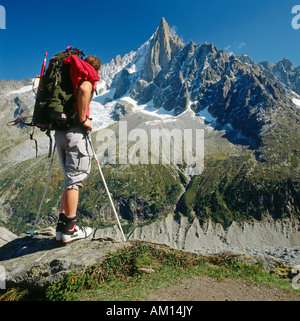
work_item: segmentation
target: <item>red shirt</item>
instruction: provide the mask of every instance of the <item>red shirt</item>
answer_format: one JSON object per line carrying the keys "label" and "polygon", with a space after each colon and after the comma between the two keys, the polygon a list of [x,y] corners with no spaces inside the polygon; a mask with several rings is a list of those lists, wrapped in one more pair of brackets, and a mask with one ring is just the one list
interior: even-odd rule
{"label": "red shirt", "polygon": [[[72,55],[71,55],[63,61],[65,62],[63,63],[69,64],[71,65],[70,72],[72,82],[75,90],[75,96],[77,101],[78,90],[79,88],[78,86],[81,81],[89,81],[92,83],[93,89],[94,90],[96,89],[97,83],[100,79],[100,78],[96,70],[88,63],[84,61],[80,58],[76,56]],[[89,117],[90,111],[89,112],[89,107],[88,105],[87,113],[86,117]],[[75,111],[76,113],[78,110],[76,104]]]}

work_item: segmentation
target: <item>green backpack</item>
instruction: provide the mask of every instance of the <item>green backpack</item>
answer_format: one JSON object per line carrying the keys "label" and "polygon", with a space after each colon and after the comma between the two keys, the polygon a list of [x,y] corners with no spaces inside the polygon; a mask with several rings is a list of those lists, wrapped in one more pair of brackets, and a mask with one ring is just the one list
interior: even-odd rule
{"label": "green backpack", "polygon": [[69,128],[74,121],[74,110],[75,96],[70,74],[70,65],[64,63],[64,61],[70,54],[82,57],[84,56],[82,51],[68,47],[66,51],[58,53],[50,60],[48,68],[40,81],[42,81],[41,89],[37,96],[35,104],[32,122],[32,125],[37,127],[44,131],[48,132],[52,130],[64,130]]}

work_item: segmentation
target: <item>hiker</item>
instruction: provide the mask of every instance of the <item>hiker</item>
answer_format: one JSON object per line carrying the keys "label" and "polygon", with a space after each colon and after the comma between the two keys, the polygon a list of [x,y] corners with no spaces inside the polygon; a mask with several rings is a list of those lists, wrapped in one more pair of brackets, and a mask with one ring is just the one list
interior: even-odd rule
{"label": "hiker", "polygon": [[75,110],[76,119],[75,124],[66,130],[55,130],[55,139],[59,157],[65,177],[65,189],[61,201],[61,210],[56,230],[56,240],[64,243],[68,243],[74,240],[87,237],[92,233],[92,229],[88,227],[81,227],[76,224],[76,218],[79,195],[79,191],[83,185],[83,180],[87,177],[90,172],[92,152],[86,136],[86,131],[92,131],[92,123],[90,118],[89,106],[93,93],[100,78],[98,74],[101,67],[101,62],[96,56],[89,56],[83,60],[75,55],[71,55],[63,61],[71,65],[70,69],[70,73],[75,93]]}

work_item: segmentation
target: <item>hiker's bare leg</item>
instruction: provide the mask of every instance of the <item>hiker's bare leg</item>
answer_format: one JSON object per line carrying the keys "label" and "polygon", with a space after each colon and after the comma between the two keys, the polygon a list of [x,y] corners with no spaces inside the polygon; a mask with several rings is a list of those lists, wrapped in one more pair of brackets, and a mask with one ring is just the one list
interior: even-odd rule
{"label": "hiker's bare leg", "polygon": [[79,191],[75,189],[66,189],[64,192],[62,199],[62,205],[61,212],[66,214],[65,215],[69,218],[71,218],[76,216],[78,203],[79,197]]}

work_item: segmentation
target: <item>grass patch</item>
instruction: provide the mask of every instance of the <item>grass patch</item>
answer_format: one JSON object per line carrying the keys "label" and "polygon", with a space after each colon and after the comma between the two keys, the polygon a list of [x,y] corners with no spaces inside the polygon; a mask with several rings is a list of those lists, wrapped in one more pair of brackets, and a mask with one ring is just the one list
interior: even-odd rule
{"label": "grass patch", "polygon": [[188,252],[176,250],[169,248],[158,248],[154,246],[137,243],[130,248],[124,249],[117,252],[109,254],[107,260],[103,263],[92,266],[84,271],[71,273],[58,283],[49,287],[46,292],[46,299],[49,300],[120,301],[133,301],[146,300],[151,291],[174,284],[178,284],[184,278],[190,278],[200,276],[209,276],[221,281],[228,278],[233,279],[242,279],[251,284],[257,284],[279,288],[283,290],[293,290],[288,281],[279,278],[264,271],[262,263],[256,264],[250,264],[239,261],[233,256],[225,254],[218,256],[201,256]]}

